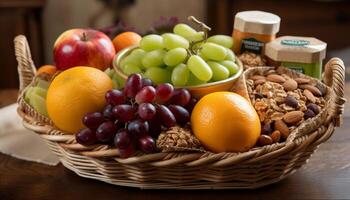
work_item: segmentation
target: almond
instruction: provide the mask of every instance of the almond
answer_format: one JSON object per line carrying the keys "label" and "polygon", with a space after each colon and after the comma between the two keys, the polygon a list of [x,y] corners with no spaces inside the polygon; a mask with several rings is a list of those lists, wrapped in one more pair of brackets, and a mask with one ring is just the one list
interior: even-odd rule
{"label": "almond", "polygon": [[315,103],[316,102],[316,98],[315,97],[312,93],[313,92],[311,92],[307,89],[306,88],[303,92],[303,94],[310,102]]}
{"label": "almond", "polygon": [[287,123],[290,124],[294,124],[302,120],[304,115],[305,114],[301,111],[290,111],[292,112],[288,112],[283,116],[283,120]]}
{"label": "almond", "polygon": [[295,78],[294,80],[299,84],[306,84],[310,83],[310,79],[304,78]]}
{"label": "almond", "polygon": [[289,80],[286,80],[283,84],[284,89],[287,91],[292,91],[298,88],[298,84],[295,80],[291,79],[287,79]]}
{"label": "almond", "polygon": [[274,112],[271,116],[271,120],[279,120],[283,118],[284,113],[280,112]]}
{"label": "almond", "polygon": [[287,80],[285,78],[279,75],[275,74],[271,74],[267,76],[267,80],[272,82],[279,83],[283,83]]}
{"label": "almond", "polygon": [[258,139],[258,144],[261,146],[269,145],[273,143],[273,141],[271,137],[267,135],[260,135]]}
{"label": "almond", "polygon": [[310,91],[313,95],[318,96],[322,96],[322,94],[320,90],[316,87],[308,84],[304,84],[306,85],[299,85],[299,89],[300,88],[305,90],[306,89]]}
{"label": "almond", "polygon": [[266,80],[266,77],[265,77],[261,75],[255,75],[250,78],[250,79],[254,81],[261,79]]}
{"label": "almond", "polygon": [[276,130],[278,130],[284,139],[285,139],[289,136],[290,132],[288,127],[284,122],[283,120],[276,120],[274,124],[275,131]]}
{"label": "almond", "polygon": [[274,143],[281,141],[280,140],[281,134],[279,130],[276,130],[272,132],[270,136],[272,139]]}
{"label": "almond", "polygon": [[258,85],[262,84],[266,82],[266,79],[258,79],[254,81],[254,85]]}

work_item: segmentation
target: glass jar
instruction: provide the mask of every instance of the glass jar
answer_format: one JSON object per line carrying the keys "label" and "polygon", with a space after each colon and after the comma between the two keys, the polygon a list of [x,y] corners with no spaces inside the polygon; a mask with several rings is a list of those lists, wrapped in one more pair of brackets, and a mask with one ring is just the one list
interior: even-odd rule
{"label": "glass jar", "polygon": [[238,12],[235,16],[234,23],[234,27],[232,35],[234,43],[233,44],[233,50],[237,55],[246,51],[252,52],[258,54],[263,54],[264,50],[264,45],[269,42],[275,39],[280,26],[280,17],[274,14],[266,12],[258,11],[246,11],[242,12]]}

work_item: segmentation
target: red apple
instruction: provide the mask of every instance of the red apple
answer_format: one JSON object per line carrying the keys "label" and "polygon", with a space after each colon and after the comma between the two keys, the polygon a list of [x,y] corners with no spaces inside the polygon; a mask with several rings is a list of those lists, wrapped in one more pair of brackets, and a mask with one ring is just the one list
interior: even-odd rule
{"label": "red apple", "polygon": [[54,45],[54,58],[55,64],[58,69],[63,70],[73,67],[78,66],[87,66],[94,67],[99,69],[104,70],[111,66],[113,58],[115,54],[115,50],[112,41],[103,33],[95,30],[89,29],[72,29],[66,31],[59,36],[56,41]]}

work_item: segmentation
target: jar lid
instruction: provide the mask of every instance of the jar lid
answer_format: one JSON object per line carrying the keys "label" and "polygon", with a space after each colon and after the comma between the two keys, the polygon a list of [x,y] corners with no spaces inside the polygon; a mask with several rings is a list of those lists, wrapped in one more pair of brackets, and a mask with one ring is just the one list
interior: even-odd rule
{"label": "jar lid", "polygon": [[322,61],[325,57],[326,53],[326,48],[327,44],[324,42],[315,38],[311,37],[286,36],[285,36],[276,39],[266,44],[265,49],[265,55],[274,60],[280,62],[288,62],[309,63],[313,63]]}
{"label": "jar lid", "polygon": [[280,25],[280,21],[281,21],[280,17],[274,14],[266,12],[260,11],[242,11],[244,12],[239,12],[235,15],[234,24],[234,29],[236,29],[242,32],[247,32],[251,33],[268,35],[275,34],[279,31]]}

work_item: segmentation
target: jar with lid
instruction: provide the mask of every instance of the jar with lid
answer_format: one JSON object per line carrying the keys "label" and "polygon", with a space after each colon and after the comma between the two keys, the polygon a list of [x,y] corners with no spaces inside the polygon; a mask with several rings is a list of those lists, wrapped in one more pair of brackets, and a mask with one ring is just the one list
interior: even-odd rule
{"label": "jar with lid", "polygon": [[264,45],[269,42],[275,39],[280,26],[280,17],[274,14],[266,12],[260,11],[246,11],[242,12],[238,12],[235,16],[234,23],[234,27],[232,35],[234,43],[233,44],[233,50],[237,55],[246,51],[251,52],[258,54],[263,54],[264,50]]}
{"label": "jar with lid", "polygon": [[274,66],[282,66],[290,68],[310,76],[321,79],[322,67],[322,61],[324,60],[326,53],[326,48],[327,44],[322,41],[312,37],[283,36],[278,38],[270,43],[266,44],[265,54],[267,58],[269,65]]}

